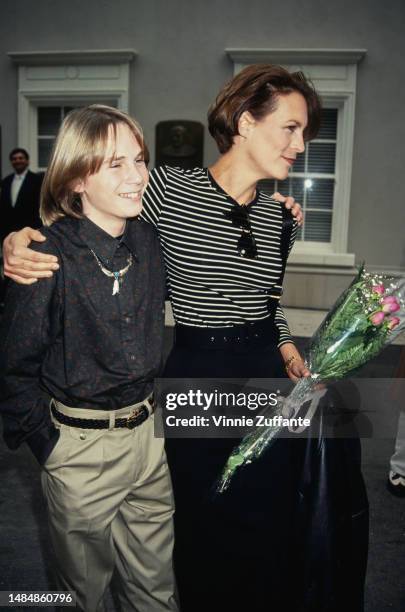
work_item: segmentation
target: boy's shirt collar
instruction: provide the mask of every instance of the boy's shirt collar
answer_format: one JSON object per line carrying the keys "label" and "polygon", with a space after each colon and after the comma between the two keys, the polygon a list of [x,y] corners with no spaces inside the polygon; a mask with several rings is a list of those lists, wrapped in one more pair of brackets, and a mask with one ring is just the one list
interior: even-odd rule
{"label": "boy's shirt collar", "polygon": [[112,261],[119,246],[124,243],[135,259],[137,258],[135,244],[135,233],[133,230],[133,224],[138,222],[136,219],[132,220],[127,220],[124,232],[121,238],[118,240],[110,235],[86,217],[79,220],[79,234],[84,243],[100,257],[107,266]]}

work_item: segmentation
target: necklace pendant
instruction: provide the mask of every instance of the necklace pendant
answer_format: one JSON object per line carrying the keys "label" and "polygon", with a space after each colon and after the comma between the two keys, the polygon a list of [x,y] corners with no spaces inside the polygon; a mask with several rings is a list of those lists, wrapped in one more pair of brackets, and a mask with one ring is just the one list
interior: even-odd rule
{"label": "necklace pendant", "polygon": [[127,266],[117,271],[113,271],[109,270],[103,266],[101,261],[95,252],[91,248],[90,251],[93,255],[102,273],[110,278],[114,278],[112,294],[113,295],[119,294],[120,286],[123,278],[128,271],[131,266],[133,262],[133,258],[131,252],[127,260]]}
{"label": "necklace pendant", "polygon": [[113,285],[113,288],[112,295],[115,295],[119,293],[119,282],[118,278],[115,278]]}

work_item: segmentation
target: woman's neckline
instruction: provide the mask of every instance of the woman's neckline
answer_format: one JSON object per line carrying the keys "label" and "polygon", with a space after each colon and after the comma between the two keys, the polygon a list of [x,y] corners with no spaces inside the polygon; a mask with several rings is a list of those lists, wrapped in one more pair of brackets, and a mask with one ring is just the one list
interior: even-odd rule
{"label": "woman's neckline", "polygon": [[217,182],[210,171],[208,167],[205,168],[208,180],[212,187],[218,191],[225,196],[231,202],[239,206],[249,208],[254,205],[257,201],[259,197],[259,190],[256,186],[255,195],[251,201],[244,204],[240,203],[224,190]]}

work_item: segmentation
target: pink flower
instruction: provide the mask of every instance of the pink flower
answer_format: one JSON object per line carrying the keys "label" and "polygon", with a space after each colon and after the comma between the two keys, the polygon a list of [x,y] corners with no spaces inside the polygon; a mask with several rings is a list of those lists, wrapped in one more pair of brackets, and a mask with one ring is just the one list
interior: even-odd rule
{"label": "pink flower", "polygon": [[398,302],[398,300],[395,296],[389,295],[391,296],[387,296],[381,299],[381,303],[384,304],[392,302]]}
{"label": "pink flower", "polygon": [[400,308],[400,304],[399,303],[396,299],[395,301],[391,301],[383,304],[382,309],[383,313],[392,313],[396,312],[401,309]]}
{"label": "pink flower", "polygon": [[370,320],[371,321],[373,325],[377,326],[381,324],[384,320],[385,316],[385,313],[382,311],[378,311],[371,315]]}
{"label": "pink flower", "polygon": [[395,328],[400,322],[400,319],[397,317],[389,317],[388,322],[388,329],[391,330]]}
{"label": "pink flower", "polygon": [[372,291],[380,295],[384,294],[385,290],[385,288],[383,284],[379,284],[377,285],[373,285],[372,287]]}

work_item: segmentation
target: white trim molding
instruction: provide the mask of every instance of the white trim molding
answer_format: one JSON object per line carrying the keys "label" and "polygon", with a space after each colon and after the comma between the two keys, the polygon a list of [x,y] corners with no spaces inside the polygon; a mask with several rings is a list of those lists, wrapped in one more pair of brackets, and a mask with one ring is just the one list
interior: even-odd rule
{"label": "white trim molding", "polygon": [[287,65],[303,64],[308,65],[314,64],[321,65],[342,65],[357,64],[365,55],[367,51],[364,49],[278,49],[271,48],[265,49],[245,49],[229,48],[225,50],[234,64],[243,64],[245,65],[260,62],[266,62]]}
{"label": "white trim molding", "polygon": [[129,67],[136,55],[136,51],[131,49],[121,50],[92,50],[24,52],[9,52],[8,56],[18,68],[18,143],[30,152],[32,169],[38,169],[37,134],[37,107],[49,105],[82,105],[100,102],[113,105],[122,110],[129,111]]}
{"label": "white trim molding", "polygon": [[365,49],[243,49],[229,48],[225,51],[234,64],[234,75],[251,63],[269,62],[282,65],[291,71],[301,70],[311,79],[322,98],[324,106],[338,108],[338,126],[336,160],[336,169],[332,234],[330,243],[314,243],[296,242],[289,261],[295,265],[310,265],[352,267],[355,261],[355,255],[347,252],[350,204],[352,163],[355,126],[355,110],[357,65],[367,53]]}
{"label": "white trim molding", "polygon": [[76,65],[89,64],[87,65],[116,64],[129,63],[136,57],[137,53],[134,49],[126,49],[104,50],[77,50],[53,51],[8,52],[8,56],[17,66],[40,66],[72,64]]}

